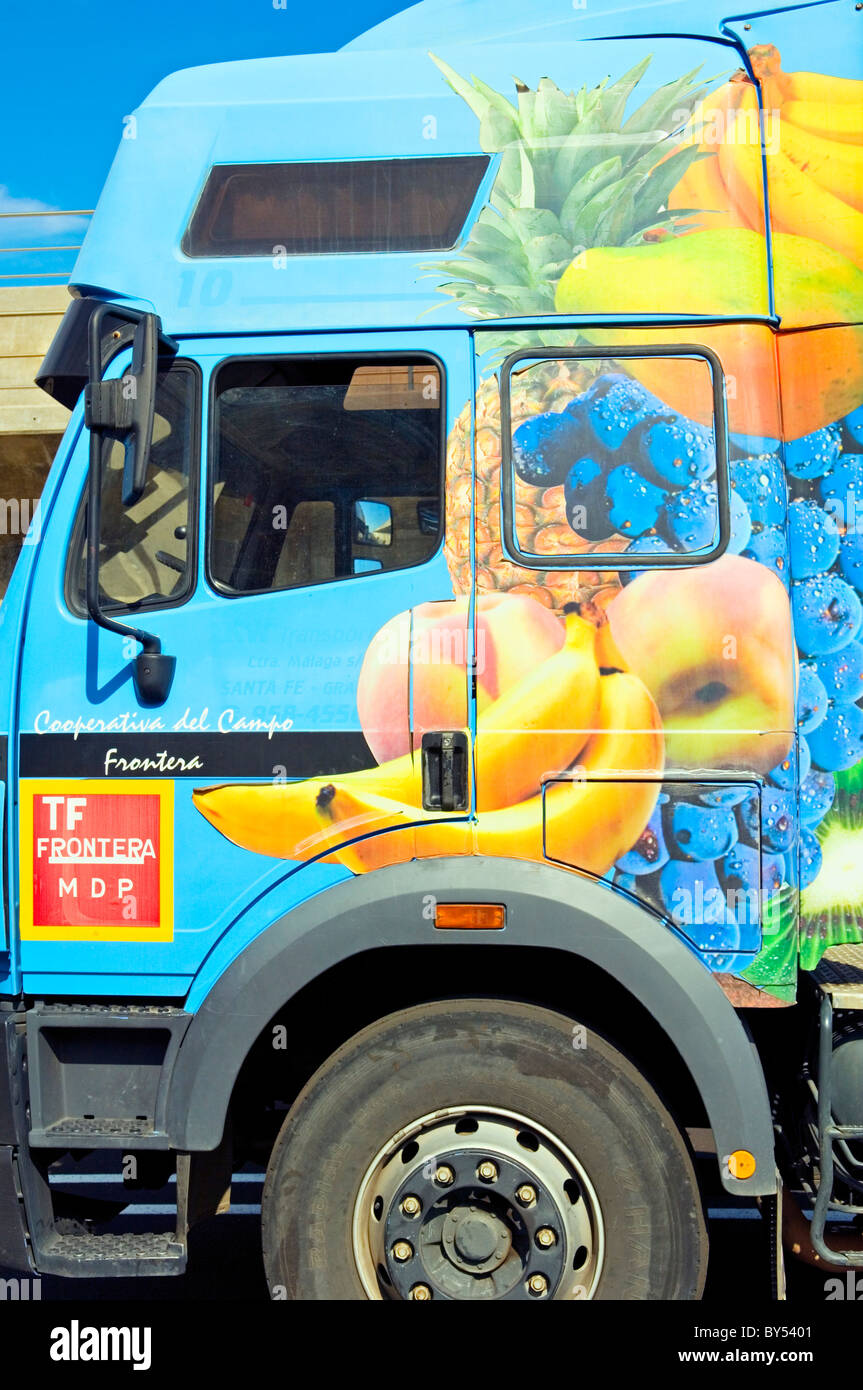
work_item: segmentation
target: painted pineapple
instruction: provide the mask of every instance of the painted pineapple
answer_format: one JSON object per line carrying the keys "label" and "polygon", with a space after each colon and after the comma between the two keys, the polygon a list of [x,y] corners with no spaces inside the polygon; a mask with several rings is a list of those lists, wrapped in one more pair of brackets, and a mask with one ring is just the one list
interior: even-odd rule
{"label": "painted pineapple", "polygon": [[[473,317],[486,319],[554,314],[555,286],[579,252],[594,245],[633,245],[673,235],[677,225],[665,206],[670,191],[698,153],[687,145],[660,161],[668,134],[682,123],[707,89],[693,86],[694,72],[658,90],[623,123],[624,105],[651,62],[648,57],[613,84],[566,94],[545,77],[535,92],[519,81],[517,108],[477,78],[469,83],[438,58],[434,58],[449,83],[479,117],[482,149],[503,154],[489,205],[482,211],[459,258],[430,267],[450,277],[440,288]],[[476,398],[477,586],[480,592],[505,590],[528,594],[551,607],[603,598],[602,591],[619,587],[614,573],[583,570],[574,572],[528,570],[503,561],[497,505],[501,451],[500,404],[497,376],[487,375]],[[467,402],[450,435],[447,454],[448,527],[445,553],[457,594],[470,589],[471,402]],[[628,542],[621,537],[593,543],[579,540],[566,522],[561,488],[542,489],[516,482],[517,526],[523,544],[542,554],[623,550]],[[600,364],[552,361],[512,380],[512,428],[531,415],[562,410],[587,387]],[[574,346],[578,335],[551,327],[547,332],[489,334],[489,347],[498,359],[517,346]]]}
{"label": "painted pineapple", "polygon": [[[568,602],[587,602],[611,582],[616,589],[615,575],[584,570],[565,572],[531,570],[503,561],[497,504],[501,456],[500,395],[496,375],[482,381],[476,402],[477,521],[476,525],[477,589],[482,593],[504,590],[530,596],[549,607],[560,609]],[[469,402],[461,413],[448,440],[447,465],[448,525],[445,554],[457,593],[467,592],[470,586],[470,446],[471,410]],[[593,543],[581,541],[565,521],[562,486],[545,489],[530,486],[517,479],[515,499],[518,534],[525,548],[552,556],[584,551],[626,548],[626,540]],[[515,378],[512,396],[512,429],[529,416],[562,409],[589,384],[590,375],[581,363],[556,361],[530,372],[530,385],[519,387]]]}

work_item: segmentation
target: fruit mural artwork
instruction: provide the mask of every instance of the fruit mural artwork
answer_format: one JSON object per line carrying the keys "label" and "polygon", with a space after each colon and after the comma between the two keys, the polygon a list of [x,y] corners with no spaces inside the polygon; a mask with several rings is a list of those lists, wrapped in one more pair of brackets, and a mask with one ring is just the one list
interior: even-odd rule
{"label": "fruit mural artwork", "polygon": [[[477,825],[458,815],[448,819],[423,811],[420,759],[409,751],[374,768],[330,780],[315,779],[272,786],[233,784],[194,791],[197,809],[230,840],[254,852],[299,860],[332,855],[356,873],[421,856],[472,852],[543,860],[544,841],[579,849],[579,866],[601,876],[637,837],[656,803],[665,754],[658,709],[642,681],[630,672],[601,672],[597,662],[595,625],[570,611],[564,625],[530,600],[503,599],[510,629],[523,618],[536,624],[528,639],[539,653],[548,640],[549,623],[560,629],[558,649],[519,674],[501,672],[502,692],[479,712],[476,741]],[[434,729],[453,722],[452,688],[434,657],[413,665],[413,677]],[[627,768],[652,775],[633,793],[632,784],[591,781],[591,774]],[[360,678],[360,702],[373,701],[374,661]],[[577,767],[572,777],[542,789],[548,770],[564,771]],[[453,632],[466,618],[457,605],[447,606]],[[455,665],[464,692],[466,667]]]}
{"label": "fruit mural artwork", "polygon": [[[752,825],[753,798],[744,791],[713,789],[686,800],[669,784],[636,846],[618,861],[613,881],[671,916],[676,888],[712,904],[702,916],[724,926],[723,944],[743,951],[753,939],[751,908],[738,912],[740,936],[728,924],[729,901],[762,878],[760,955],[728,964],[781,995],[796,966],[799,891],[801,964],[812,969],[828,944],[861,939],[863,915],[856,766],[863,757],[860,623],[863,565],[854,507],[862,486],[863,391],[862,83],[815,73],[783,73],[777,49],[765,44],[749,54],[765,113],[760,117],[756,85],[743,70],[706,95],[694,88],[692,73],[652,95],[655,129],[673,131],[665,95],[685,118],[667,155],[662,141],[639,181],[626,182],[627,141],[646,128],[637,111],[622,124],[616,84],[570,96],[572,157],[597,189],[573,225],[537,176],[532,208],[524,168],[548,135],[558,169],[566,162],[558,118],[567,98],[545,79],[534,93],[521,86],[508,115],[522,162],[521,184],[503,161],[491,205],[459,259],[438,268],[449,277],[443,288],[477,317],[502,315],[492,270],[505,285],[509,313],[528,314],[537,296],[530,253],[511,249],[533,211],[535,235],[572,237],[564,272],[552,271],[545,294],[560,315],[720,313],[733,317],[767,312],[769,304],[761,159],[766,158],[775,304],[781,317],[774,358],[754,329],[698,325],[697,342],[718,352],[728,384],[730,538],[726,558],[701,570],[655,572],[523,571],[502,562],[495,478],[502,465],[499,383],[490,373],[475,400],[477,587],[528,592],[557,609],[571,601],[598,622],[601,663],[636,670],[656,699],[665,724],[668,762],[766,773],[759,825]],[[513,378],[511,415],[517,535],[524,548],[554,555],[619,550],[661,554],[710,546],[717,525],[709,415],[670,360],[603,363],[554,360]],[[739,637],[756,640],[749,662],[722,663],[699,634],[702,620],[725,609],[730,556],[754,562],[778,578],[792,603],[798,649],[799,732],[794,748],[779,732],[793,726],[780,704],[792,663],[779,631],[789,620],[776,586],[741,584]],[[503,338],[500,348],[644,343],[645,330],[590,329]],[[501,96],[475,78],[470,84],[440,63],[448,80],[480,116],[487,150],[502,126]],[[455,488],[469,463],[468,416],[452,434],[448,461]],[[724,728],[773,729],[771,753],[722,738]],[[465,587],[464,548],[457,533],[447,541],[455,590]],[[652,225],[647,213],[670,165],[675,170]],[[566,529],[575,507],[590,520],[575,539]],[[728,691],[725,672],[744,666],[744,680]],[[698,694],[714,690],[714,706],[698,708]],[[679,691],[696,707],[681,721]],[[658,344],[681,334],[673,330],[653,335]],[[620,81],[641,81],[646,64]]]}
{"label": "fruit mural artwork", "polygon": [[[478,116],[481,149],[500,158],[492,192],[455,259],[433,264],[439,288],[474,321],[497,320],[479,335],[480,386],[456,418],[447,442],[445,556],[456,597],[399,614],[371,642],[357,685],[359,721],[378,767],[324,780],[196,789],[195,806],[228,839],[258,853],[298,861],[319,857],[359,873],[420,856],[474,853],[551,861],[601,878],[677,925],[713,969],[792,999],[798,958],[812,969],[827,945],[863,938],[863,417],[863,82],[783,69],[775,47],[751,50],[751,71],[703,81],[692,71],[636,103],[651,57],[614,82],[567,93],[546,77],[533,89],[518,81],[516,103],[434,58],[447,82]],[[423,812],[419,746],[424,730],[467,728],[469,597],[476,595],[475,816]],[[708,359],[662,348],[683,341],[716,353],[727,381],[727,461],[720,457]],[[728,319],[691,328],[597,326],[597,316],[692,315]],[[778,329],[730,320],[771,314],[771,268]],[[764,150],[773,261],[768,258],[761,146]],[[501,361],[511,355],[507,403],[501,399]],[[536,329],[508,328],[499,320],[536,317]],[[614,351],[648,344],[656,351],[635,357]],[[727,500],[728,535],[721,535],[721,500]],[[604,568],[619,553],[630,568]]]}

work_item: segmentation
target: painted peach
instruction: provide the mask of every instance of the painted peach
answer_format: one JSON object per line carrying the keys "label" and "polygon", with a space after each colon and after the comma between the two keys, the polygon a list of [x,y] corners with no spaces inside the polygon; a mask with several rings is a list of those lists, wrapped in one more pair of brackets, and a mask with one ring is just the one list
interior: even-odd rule
{"label": "painted peach", "polygon": [[[467,720],[468,597],[427,603],[395,616],[379,630],[368,647],[359,676],[357,702],[364,737],[379,763],[402,755],[421,742],[422,732],[465,728]],[[520,678],[563,646],[564,628],[561,619],[531,596],[503,593],[480,595],[476,610],[476,640],[477,704],[480,712]]]}
{"label": "painted peach", "polygon": [[640,676],[658,704],[665,729],[668,764],[680,767],[725,768],[764,773],[781,761],[791,747],[795,725],[794,696],[794,649],[788,596],[780,580],[760,563],[738,556],[726,555],[714,563],[698,567],[648,572],[637,577],[611,600],[606,609],[611,632],[606,635],[607,653],[619,652],[626,669]]}

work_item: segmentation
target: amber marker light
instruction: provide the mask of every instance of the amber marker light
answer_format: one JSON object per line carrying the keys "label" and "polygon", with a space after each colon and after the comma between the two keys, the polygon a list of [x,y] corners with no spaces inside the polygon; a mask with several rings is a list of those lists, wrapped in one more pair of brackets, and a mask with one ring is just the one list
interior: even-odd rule
{"label": "amber marker light", "polygon": [[505,924],[505,907],[499,904],[471,903],[437,903],[435,911],[435,928],[440,929],[482,929],[491,930],[502,929]]}
{"label": "amber marker light", "polygon": [[736,1150],[728,1156],[728,1168],[731,1176],[739,1180],[746,1180],[754,1174],[756,1167],[756,1160],[750,1152],[745,1150]]}

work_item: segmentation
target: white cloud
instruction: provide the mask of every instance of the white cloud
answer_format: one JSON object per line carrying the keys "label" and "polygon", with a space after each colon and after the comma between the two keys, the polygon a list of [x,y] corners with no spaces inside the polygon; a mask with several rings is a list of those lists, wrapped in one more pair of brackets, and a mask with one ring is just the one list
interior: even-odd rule
{"label": "white cloud", "polygon": [[[40,217],[30,218],[18,216],[0,218],[0,244],[23,246],[31,245],[35,247],[49,245],[60,236],[68,239],[69,244],[80,244],[89,224],[89,218],[69,216],[59,214],[55,217]],[[0,213],[21,214],[35,212],[53,212],[51,205],[34,198],[13,196],[6,185],[0,184]]]}

